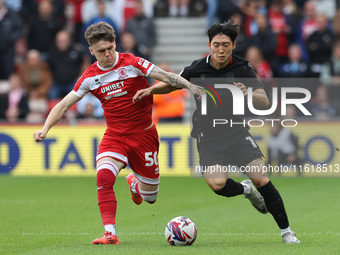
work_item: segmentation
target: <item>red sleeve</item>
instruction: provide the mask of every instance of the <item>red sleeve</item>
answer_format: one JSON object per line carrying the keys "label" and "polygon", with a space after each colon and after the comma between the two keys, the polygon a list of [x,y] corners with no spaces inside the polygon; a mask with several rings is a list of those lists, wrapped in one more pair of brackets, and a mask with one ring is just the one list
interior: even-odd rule
{"label": "red sleeve", "polygon": [[148,76],[154,67],[154,64],[143,58],[133,56],[134,60],[133,62],[135,67],[141,71],[141,72],[144,76]]}

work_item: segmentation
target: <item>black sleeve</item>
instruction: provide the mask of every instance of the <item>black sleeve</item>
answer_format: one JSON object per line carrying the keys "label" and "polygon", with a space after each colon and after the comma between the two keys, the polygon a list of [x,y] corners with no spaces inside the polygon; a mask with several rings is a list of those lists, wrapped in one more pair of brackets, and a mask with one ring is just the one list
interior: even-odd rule
{"label": "black sleeve", "polygon": [[252,87],[254,92],[257,89],[262,89],[264,88],[263,84],[259,81],[254,70],[248,62],[248,66],[246,67],[246,71],[245,76],[247,79],[247,84],[244,84],[248,87]]}
{"label": "black sleeve", "polygon": [[186,66],[180,73],[179,75],[189,81],[190,81],[190,66]]}

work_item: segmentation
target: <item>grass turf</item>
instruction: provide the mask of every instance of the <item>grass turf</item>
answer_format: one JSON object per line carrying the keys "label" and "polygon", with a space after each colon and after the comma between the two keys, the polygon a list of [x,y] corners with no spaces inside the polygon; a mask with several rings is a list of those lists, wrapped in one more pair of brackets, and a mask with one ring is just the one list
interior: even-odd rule
{"label": "grass turf", "polygon": [[[108,253],[121,254],[340,254],[340,223],[339,219],[340,203],[339,179],[282,179],[276,178],[272,180],[283,196],[292,228],[296,233],[302,244],[283,244],[277,227],[271,215],[261,215],[241,196],[229,199],[215,195],[208,187],[202,178],[176,177],[162,177],[158,201],[153,206],[145,203],[137,207],[130,198],[130,193],[124,177],[118,177],[115,187],[116,195],[118,200],[117,227],[120,245],[116,246],[111,245],[97,246],[92,245],[92,240],[102,235],[103,229],[97,204],[95,178],[85,177],[20,177],[0,176],[0,254],[104,254]],[[165,242],[164,231],[167,222],[174,217],[182,215],[190,218],[197,224],[198,236],[192,247],[172,247]]]}

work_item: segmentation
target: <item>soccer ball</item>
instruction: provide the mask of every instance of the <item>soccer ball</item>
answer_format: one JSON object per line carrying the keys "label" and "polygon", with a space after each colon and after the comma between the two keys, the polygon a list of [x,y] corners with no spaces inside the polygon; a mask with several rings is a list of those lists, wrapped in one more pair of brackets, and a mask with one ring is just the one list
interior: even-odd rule
{"label": "soccer ball", "polygon": [[165,231],[166,242],[167,241],[170,245],[175,246],[189,246],[193,244],[197,236],[197,230],[196,226],[193,221],[188,218],[183,216],[173,218],[166,226]]}

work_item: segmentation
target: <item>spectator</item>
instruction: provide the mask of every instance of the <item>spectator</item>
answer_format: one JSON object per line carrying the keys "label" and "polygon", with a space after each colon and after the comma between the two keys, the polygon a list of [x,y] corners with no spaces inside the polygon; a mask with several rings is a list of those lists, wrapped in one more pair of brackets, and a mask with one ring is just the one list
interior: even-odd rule
{"label": "spectator", "polygon": [[104,118],[104,114],[103,110],[101,106],[101,102],[94,96],[90,93],[89,93],[84,96],[82,100],[80,100],[77,104],[77,118],[82,119],[87,119],[87,120]]}
{"label": "spectator", "polygon": [[335,16],[332,23],[333,32],[337,42],[338,41],[340,40],[340,8],[338,8]]}
{"label": "spectator", "polygon": [[[29,21],[33,19],[39,15],[39,8],[40,3],[45,0],[22,0],[22,10],[24,18]],[[52,6],[52,14],[58,22],[65,23],[66,19],[65,14],[65,1],[63,0],[62,1],[58,0],[47,0]],[[13,0],[8,0],[11,1]]]}
{"label": "spectator", "polygon": [[[219,0],[207,0],[207,28],[209,28],[215,23],[220,21],[217,16],[217,12],[219,3]],[[170,14],[169,16],[171,16]]]}
{"label": "spectator", "polygon": [[39,51],[35,50],[29,50],[27,54],[27,58],[25,62],[19,67],[19,73],[21,78],[23,82],[23,86],[29,93],[31,98],[37,99],[41,99],[47,102],[47,95],[52,83],[52,78],[50,70],[46,62],[41,60]]}
{"label": "spectator", "polygon": [[286,18],[283,13],[283,4],[281,0],[274,0],[271,5],[268,12],[268,20],[273,32],[276,36],[276,48],[275,52],[276,56],[280,59],[280,63],[281,62],[287,58],[288,48],[288,34],[292,31],[292,27],[289,26],[286,21]]}
{"label": "spectator", "polygon": [[245,34],[249,37],[250,37],[257,33],[259,28],[257,23],[255,20],[256,16],[259,14],[258,9],[258,1],[256,0],[250,0],[246,2],[246,4],[242,7],[242,11],[244,14],[244,24]]}
{"label": "spectator", "polygon": [[[130,19],[136,15],[135,11],[136,5],[137,0],[114,0],[110,6],[106,8],[109,12],[109,16],[111,17],[118,27],[118,32],[123,33],[121,32],[125,32],[127,23]],[[153,12],[154,8],[153,3],[156,1],[152,0],[143,0],[143,5],[144,13],[148,18],[152,18],[153,16]]]}
{"label": "spectator", "polygon": [[169,0],[169,16],[172,17],[177,17],[179,14],[181,17],[185,17],[188,15],[189,7],[190,0]]}
{"label": "spectator", "polygon": [[338,0],[312,0],[310,1],[314,4],[316,11],[316,13],[319,15],[325,15],[328,20],[332,20],[334,18],[336,11],[336,1]]}
{"label": "spectator", "polygon": [[43,0],[39,2],[38,9],[38,16],[34,17],[33,21],[29,25],[29,29],[28,36],[27,40],[29,49],[35,49],[39,51],[43,60],[47,60],[48,56],[49,47],[54,44],[55,37],[56,33],[62,29],[65,23],[65,19],[60,21],[53,13],[54,9],[53,5],[50,0]]}
{"label": "spectator", "polygon": [[[83,34],[84,34],[87,28],[91,25],[102,21],[107,23],[111,25],[115,31],[116,35],[117,35],[116,40],[116,46],[119,50],[120,48],[120,37],[118,28],[114,21],[108,16],[107,12],[106,12],[109,5],[108,3],[107,3],[103,0],[96,0],[95,2],[96,6],[95,4],[96,13],[93,13],[94,16],[86,23],[84,23],[83,30]],[[92,56],[88,50],[88,44],[84,37],[82,35],[82,39],[84,54],[86,54],[91,59],[90,62],[92,63],[96,60],[94,56]]]}
{"label": "spectator", "polygon": [[290,17],[294,22],[294,24],[297,24],[298,21],[301,20],[302,16],[301,10],[300,9],[294,0],[283,0],[283,12],[286,17]]}
{"label": "spectator", "polygon": [[139,47],[141,52],[147,59],[151,60],[152,51],[153,47],[157,44],[157,38],[156,29],[153,18],[148,18],[144,13],[143,6],[143,2],[140,0],[136,0],[136,16],[132,18],[128,21],[127,27],[126,31],[133,34]]}
{"label": "spectator", "polygon": [[[153,95],[153,121],[155,124],[160,123],[167,123],[182,122],[185,112],[185,103],[187,95],[186,90],[176,90],[168,94],[157,94]],[[164,62],[159,65],[160,68],[168,72],[174,72],[170,68],[169,64]],[[158,82],[157,80],[153,85],[157,84]]]}
{"label": "spectator", "polygon": [[139,48],[136,41],[134,36],[130,33],[126,32],[122,34],[121,39],[121,51],[125,53],[131,53],[136,56],[144,58],[146,58],[147,57],[143,55],[139,49]]}
{"label": "spectator", "polygon": [[[217,0],[217,8],[216,12],[217,22],[221,22],[222,23],[230,19],[235,14],[240,12],[240,10],[236,3],[236,1],[230,0],[226,0],[220,1],[222,0]],[[214,24],[212,23],[207,27],[209,27]],[[213,2],[215,0],[210,0],[210,2]],[[214,3],[212,3],[212,6],[214,6]]]}
{"label": "spectator", "polygon": [[328,28],[328,21],[325,15],[318,15],[317,18],[318,25],[318,29],[308,37],[306,44],[310,57],[309,62],[310,68],[310,77],[319,77],[322,67],[323,63],[325,63],[331,57],[333,44],[334,44],[334,37],[332,33]]}
{"label": "spectator", "polygon": [[302,20],[299,23],[296,30],[296,43],[298,43],[302,51],[302,59],[307,62],[309,58],[307,49],[305,45],[308,38],[311,34],[317,30],[318,26],[318,24],[316,20],[316,13],[314,4],[310,1],[307,1],[304,5],[303,16],[304,16]]}
{"label": "spectator", "polygon": [[295,33],[294,29],[302,18],[302,13],[300,9],[294,0],[283,0],[283,13],[285,17],[287,23],[291,28],[292,29],[290,33],[287,34],[288,38],[289,45],[295,42],[296,41],[295,37]]}
{"label": "spectator", "polygon": [[18,14],[21,12],[22,8],[22,1],[24,0],[3,0],[3,2],[7,7],[13,11]]}
{"label": "spectator", "polygon": [[328,120],[336,115],[336,109],[334,105],[330,102],[328,87],[322,85],[317,88],[315,98],[315,102],[312,103],[312,116],[317,119],[320,120]]}
{"label": "spectator", "polygon": [[270,66],[268,62],[264,60],[261,51],[258,47],[254,46],[250,46],[252,47],[249,47],[246,54],[246,58],[255,70],[256,74],[259,79],[268,79],[273,77],[273,74]]}
{"label": "spectator", "polygon": [[16,13],[9,9],[4,5],[3,0],[0,0],[0,80],[7,80],[10,74],[14,71],[15,43],[20,37],[22,33],[22,22],[20,18]]}
{"label": "spectator", "polygon": [[72,40],[76,43],[82,43],[83,33],[83,32],[82,11],[81,13],[82,6],[85,0],[66,0],[67,4],[66,11],[69,15],[68,17],[69,21],[72,25],[72,33],[73,37]]}
{"label": "spectator", "polygon": [[81,50],[76,48],[72,43],[70,35],[67,31],[63,30],[57,33],[55,42],[55,46],[51,48],[49,55],[50,57],[48,61],[52,72],[53,78],[53,85],[49,93],[49,99],[56,99],[64,97],[68,92],[72,90],[76,81],[79,77],[82,70],[82,66],[84,58]]}
{"label": "spectator", "polygon": [[236,43],[237,47],[235,48],[233,52],[234,54],[243,58],[245,57],[246,53],[249,43],[249,39],[246,35],[244,30],[243,21],[243,16],[239,13],[235,13],[232,18],[234,19],[234,23],[240,25],[240,28],[238,37],[236,39]]}
{"label": "spectator", "polygon": [[96,3],[96,13],[87,23],[83,30],[85,33],[86,28],[91,25],[102,21],[107,23],[111,25],[117,33],[118,32],[118,28],[114,21],[110,18],[106,12],[106,5],[104,0],[97,0]]}
{"label": "spectator", "polygon": [[333,46],[333,51],[331,57],[327,62],[323,64],[320,76],[322,83],[326,85],[332,85],[339,86],[340,84],[340,42],[338,42]]}
{"label": "spectator", "polygon": [[291,165],[291,164],[295,165],[299,165],[303,163],[303,160],[299,156],[299,148],[298,137],[292,133],[292,131],[288,128],[282,127],[280,121],[275,121],[277,122],[273,122],[273,125],[271,129],[271,134],[268,139],[267,143],[268,149],[268,160],[267,164],[276,165]]}
{"label": "spectator", "polygon": [[274,69],[276,65],[277,67],[277,58],[275,55],[276,45],[276,41],[275,36],[272,31],[268,23],[268,21],[265,15],[260,14],[256,15],[256,23],[258,27],[258,31],[250,38],[250,45],[259,47],[260,48],[265,60],[267,60],[271,65]]}
{"label": "spectator", "polygon": [[4,94],[0,94],[0,120],[6,120],[12,123],[25,120],[26,116],[29,112],[28,99],[28,95],[27,91],[23,89],[19,74],[14,73],[9,76],[9,91]]}
{"label": "spectator", "polygon": [[302,77],[306,77],[308,73],[308,66],[306,62],[302,60],[302,54],[300,46],[298,44],[294,44],[288,47],[288,61],[284,63],[279,66],[278,73],[279,77],[294,78]]}

